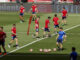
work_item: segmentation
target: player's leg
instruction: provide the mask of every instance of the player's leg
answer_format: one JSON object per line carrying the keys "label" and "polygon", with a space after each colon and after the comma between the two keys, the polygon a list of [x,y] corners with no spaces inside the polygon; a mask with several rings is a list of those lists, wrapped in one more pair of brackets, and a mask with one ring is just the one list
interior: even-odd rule
{"label": "player's leg", "polygon": [[59,50],[60,47],[58,41],[57,43],[56,41],[56,45]]}
{"label": "player's leg", "polygon": [[20,17],[19,15],[21,22],[20,20],[21,23],[24,22],[23,13],[20,13]]}
{"label": "player's leg", "polygon": [[62,26],[64,26],[64,21],[65,17],[62,17]]}
{"label": "player's leg", "polygon": [[2,54],[1,49],[1,44],[0,47],[0,56]]}
{"label": "player's leg", "polygon": [[32,12],[32,17],[33,15],[32,21],[34,21],[35,20],[37,16],[36,17],[36,12]]}
{"label": "player's leg", "polygon": [[49,28],[47,29],[48,33],[48,37],[51,37],[51,34]]}
{"label": "player's leg", "polygon": [[16,36],[12,36],[12,39],[8,45],[9,49],[14,41],[15,37]]}
{"label": "player's leg", "polygon": [[17,37],[16,39],[15,37],[16,43],[16,47],[19,48],[18,41]]}
{"label": "player's leg", "polygon": [[64,49],[63,48],[63,44],[61,42],[60,44],[60,50]]}
{"label": "player's leg", "polygon": [[36,29],[36,38],[40,38],[39,35],[39,29]]}
{"label": "player's leg", "polygon": [[46,37],[46,33],[47,29],[45,28],[44,27],[43,38]]}
{"label": "player's leg", "polygon": [[54,29],[54,33],[57,34],[57,26],[55,24]]}
{"label": "player's leg", "polygon": [[2,47],[4,51],[4,55],[8,54],[7,53],[5,47],[5,42],[2,42]]}

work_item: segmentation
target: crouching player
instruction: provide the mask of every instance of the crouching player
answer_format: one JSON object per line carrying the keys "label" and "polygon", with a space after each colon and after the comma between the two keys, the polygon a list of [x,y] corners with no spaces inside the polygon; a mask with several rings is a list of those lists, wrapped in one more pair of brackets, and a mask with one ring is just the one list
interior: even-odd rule
{"label": "crouching player", "polygon": [[56,35],[57,33],[57,28],[59,28],[59,22],[58,24],[59,17],[58,19],[57,14],[55,14],[53,19],[54,25],[54,30]]}
{"label": "crouching player", "polygon": [[9,49],[10,48],[12,43],[15,41],[13,40],[16,40],[16,44],[17,45],[13,46],[18,48],[19,47],[18,44],[18,40],[16,36],[16,24],[13,24],[13,26],[11,30],[12,32],[12,39],[8,45]]}
{"label": "crouching player", "polygon": [[4,51],[4,55],[6,55],[5,43],[6,34],[3,30],[3,27],[0,27],[0,56],[2,54],[1,49],[1,45]]}
{"label": "crouching player", "polygon": [[66,36],[65,31],[64,33],[62,26],[61,28],[60,26],[58,35],[56,39],[57,39],[57,43],[56,44],[59,50],[63,50],[63,38],[65,42],[66,40]]}
{"label": "crouching player", "polygon": [[45,24],[44,33],[43,37],[46,37],[46,32],[48,32],[48,37],[52,37],[51,36],[49,28],[50,21],[51,17],[49,15],[48,19],[45,20]]}

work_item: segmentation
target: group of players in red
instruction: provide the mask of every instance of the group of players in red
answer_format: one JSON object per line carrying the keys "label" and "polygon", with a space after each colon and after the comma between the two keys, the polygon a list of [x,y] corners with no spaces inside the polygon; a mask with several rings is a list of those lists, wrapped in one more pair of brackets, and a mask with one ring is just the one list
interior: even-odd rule
{"label": "group of players in red", "polygon": [[[37,6],[33,3],[31,8],[30,11],[32,11],[32,15],[33,17],[32,21],[35,21],[35,29],[36,31],[35,36],[36,38],[40,38],[39,35],[39,22],[40,16],[38,16],[37,18],[36,13],[38,13],[38,11]],[[8,54],[6,53],[5,44],[6,33],[4,32],[3,27],[0,27],[0,56],[2,54],[1,47],[1,45],[4,51],[4,55]],[[16,40],[16,44],[17,45],[13,46],[18,48],[19,47],[18,42],[18,40],[16,34],[16,24],[13,24],[13,26],[11,30],[12,34],[12,36],[11,34],[12,39],[8,45],[9,49],[11,46],[11,45],[14,41],[15,40]],[[51,37],[50,30],[49,28],[51,27],[49,26],[51,17],[49,15],[48,17],[45,21],[45,27],[41,29],[43,29],[44,30],[43,37],[46,37],[46,35],[49,37]],[[59,28],[59,22],[58,24],[59,17],[58,19],[57,14],[55,14],[53,19],[54,25],[54,29],[57,34],[57,30],[55,29]],[[20,22],[22,23],[25,22],[23,16],[25,11],[25,7],[24,9],[23,4],[21,4],[20,11],[20,16],[19,14],[20,18]],[[62,13],[63,14],[62,17],[62,26],[63,24],[66,25],[66,20],[65,20],[67,16],[67,11],[64,6]],[[48,35],[45,33],[48,32]]]}

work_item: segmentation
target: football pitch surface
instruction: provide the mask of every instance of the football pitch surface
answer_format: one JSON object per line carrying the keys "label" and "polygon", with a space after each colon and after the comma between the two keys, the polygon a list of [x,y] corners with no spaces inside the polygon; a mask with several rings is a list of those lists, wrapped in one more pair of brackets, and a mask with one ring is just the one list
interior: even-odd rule
{"label": "football pitch surface", "polygon": [[[52,51],[47,53],[43,52],[40,52],[39,49],[51,49],[56,48],[56,35],[54,35],[54,29],[53,23],[52,21],[54,14],[55,13],[41,13],[37,15],[41,16],[40,20],[39,21],[40,25],[39,25],[40,27],[40,32],[39,33],[40,39],[33,38],[32,35],[33,34],[35,33],[35,25],[34,21],[31,22],[30,33],[29,37],[28,35],[27,37],[27,30],[28,26],[29,18],[31,14],[27,13],[25,13],[24,19],[25,17],[25,21],[24,23],[20,23],[19,17],[18,13],[14,12],[1,12],[0,15],[0,26],[4,26],[4,31],[7,33],[6,44],[5,43],[8,54],[9,53],[11,53],[6,56],[2,56],[4,57],[0,58],[0,60],[11,59],[20,59],[25,58],[23,59],[27,58],[31,59],[31,56],[35,58],[37,57],[39,59],[40,57],[45,58],[43,57],[49,58],[47,57],[52,58],[53,58],[57,60],[58,59],[57,56],[57,54],[59,58],[64,58],[62,59],[68,60],[69,56],[66,56],[71,53],[71,49],[72,47],[76,47],[78,54],[80,54],[80,46],[79,48],[80,42],[80,15],[78,14],[68,14],[67,23],[67,25],[66,26],[62,26],[64,27],[64,31],[66,32],[67,36],[67,41],[63,43],[63,45],[65,49],[66,50],[64,50],[60,52],[61,51],[55,51],[57,52]],[[8,48],[8,43],[10,42],[11,38],[11,32],[12,24],[13,24],[16,23],[17,27],[17,35],[19,42],[20,49],[19,47],[19,49],[13,48],[13,45],[15,45],[15,41],[12,45],[11,48]],[[50,38],[43,38],[43,30],[41,30],[41,28],[43,28],[45,24],[45,18],[46,20],[48,16],[51,16],[52,17],[50,21],[50,29],[51,33],[53,36]],[[60,20],[58,21],[61,22],[61,14],[59,13],[57,13]],[[33,49],[35,51],[31,52],[29,51],[29,49]],[[63,56],[65,57],[61,57],[61,55]],[[49,56],[51,55],[54,57]],[[61,27],[61,24],[60,25]]]}

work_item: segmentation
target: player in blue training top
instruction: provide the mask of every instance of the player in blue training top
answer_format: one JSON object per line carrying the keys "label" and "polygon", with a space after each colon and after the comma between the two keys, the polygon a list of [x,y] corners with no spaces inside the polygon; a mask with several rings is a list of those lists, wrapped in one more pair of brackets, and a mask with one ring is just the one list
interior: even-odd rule
{"label": "player in blue training top", "polygon": [[63,50],[63,40],[66,41],[66,36],[65,32],[64,32],[62,27],[59,28],[58,36],[55,38],[57,39],[57,43],[56,44],[59,50]]}

